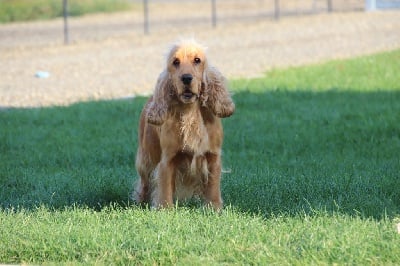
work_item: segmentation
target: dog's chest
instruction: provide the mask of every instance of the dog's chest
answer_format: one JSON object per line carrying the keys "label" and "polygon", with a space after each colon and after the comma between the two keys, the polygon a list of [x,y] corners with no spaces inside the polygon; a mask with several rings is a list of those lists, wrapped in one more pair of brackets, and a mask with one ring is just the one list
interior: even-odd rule
{"label": "dog's chest", "polygon": [[207,152],[210,148],[208,131],[205,125],[202,117],[199,112],[194,115],[193,113],[187,114],[183,114],[180,119],[179,126],[179,131],[181,142],[181,147],[182,151],[192,153],[195,155],[202,155]]}

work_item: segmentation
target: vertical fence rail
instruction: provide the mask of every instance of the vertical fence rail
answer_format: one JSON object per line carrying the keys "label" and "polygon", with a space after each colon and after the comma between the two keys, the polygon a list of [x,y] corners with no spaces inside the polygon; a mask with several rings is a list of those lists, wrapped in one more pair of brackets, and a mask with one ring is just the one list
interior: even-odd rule
{"label": "vertical fence rail", "polygon": [[211,13],[212,19],[212,27],[215,28],[216,28],[217,22],[217,13],[216,0],[211,0],[211,9],[212,15]]}
{"label": "vertical fence rail", "polygon": [[68,0],[63,0],[63,9],[64,27],[64,44],[68,44],[69,42],[69,36],[68,19]]}
{"label": "vertical fence rail", "polygon": [[149,15],[148,0],[143,0],[143,4],[144,18],[144,34],[147,35],[149,34]]}
{"label": "vertical fence rail", "polygon": [[275,0],[274,3],[274,16],[275,20],[279,20],[280,16],[280,5],[279,0]]}
{"label": "vertical fence rail", "polygon": [[332,12],[333,10],[332,4],[332,0],[327,0],[327,8],[328,12]]}

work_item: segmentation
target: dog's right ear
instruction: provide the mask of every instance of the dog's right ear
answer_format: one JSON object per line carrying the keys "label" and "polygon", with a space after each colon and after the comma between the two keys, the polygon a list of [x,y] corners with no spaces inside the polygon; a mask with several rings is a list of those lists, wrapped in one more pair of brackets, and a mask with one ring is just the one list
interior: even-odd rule
{"label": "dog's right ear", "polygon": [[146,115],[148,122],[155,125],[162,125],[165,120],[167,116],[168,108],[168,103],[170,99],[172,91],[172,83],[170,79],[167,71],[163,71],[160,75],[157,81],[156,87],[151,101],[148,105]]}

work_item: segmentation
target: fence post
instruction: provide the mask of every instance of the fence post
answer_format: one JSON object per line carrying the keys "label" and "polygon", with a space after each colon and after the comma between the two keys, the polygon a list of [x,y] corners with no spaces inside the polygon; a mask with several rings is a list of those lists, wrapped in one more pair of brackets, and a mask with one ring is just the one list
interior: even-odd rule
{"label": "fence post", "polygon": [[275,0],[274,3],[274,16],[275,20],[279,20],[280,16],[280,11],[279,0]]}
{"label": "fence post", "polygon": [[216,12],[217,14],[216,5],[216,0],[211,0],[212,12],[212,27],[215,28],[216,28],[217,22],[217,16]]}
{"label": "fence post", "polygon": [[149,26],[148,9],[148,0],[143,0],[144,12],[144,34],[147,35],[149,34]]}
{"label": "fence post", "polygon": [[332,0],[327,0],[327,9],[329,13],[333,11],[332,4]]}
{"label": "fence post", "polygon": [[68,44],[69,42],[69,37],[68,20],[68,0],[63,0],[63,8],[64,26],[64,44]]}

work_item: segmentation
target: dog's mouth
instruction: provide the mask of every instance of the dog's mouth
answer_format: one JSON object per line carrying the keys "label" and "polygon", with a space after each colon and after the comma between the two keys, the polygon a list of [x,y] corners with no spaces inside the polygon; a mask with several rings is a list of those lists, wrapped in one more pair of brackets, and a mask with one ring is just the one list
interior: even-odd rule
{"label": "dog's mouth", "polygon": [[180,97],[183,102],[185,103],[189,103],[194,102],[197,98],[197,94],[193,93],[191,90],[187,89],[185,89],[185,90],[181,95]]}
{"label": "dog's mouth", "polygon": [[194,95],[191,91],[186,91],[182,94],[185,100],[186,98],[187,100],[191,99]]}

